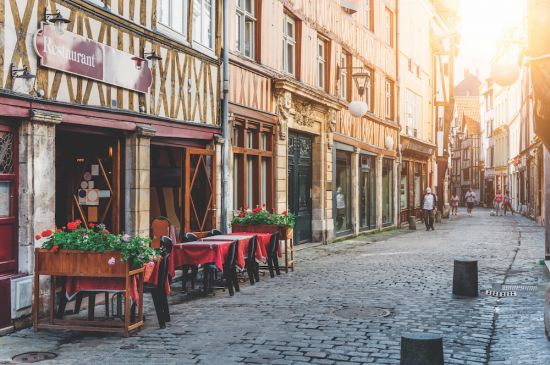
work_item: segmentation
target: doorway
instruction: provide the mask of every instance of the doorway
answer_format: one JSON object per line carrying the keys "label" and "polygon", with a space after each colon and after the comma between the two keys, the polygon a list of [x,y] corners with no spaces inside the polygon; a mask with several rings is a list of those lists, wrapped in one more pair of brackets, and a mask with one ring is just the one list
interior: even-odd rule
{"label": "doorway", "polygon": [[122,213],[120,196],[121,176],[121,139],[111,135],[87,133],[74,133],[61,130],[57,132],[56,139],[56,204],[55,219],[57,227],[63,227],[70,221],[80,219],[83,225],[88,227],[92,224],[104,224],[106,229],[113,233],[120,233],[122,225]]}
{"label": "doorway", "polygon": [[0,274],[17,272],[18,267],[17,262],[18,245],[17,221],[18,211],[17,207],[18,177],[18,152],[17,129],[11,127],[6,125],[0,124]]}
{"label": "doorway", "polygon": [[360,204],[360,229],[365,230],[374,229],[376,226],[376,203],[375,188],[376,184],[375,175],[375,160],[373,156],[361,155],[360,160]]}
{"label": "doorway", "polygon": [[311,155],[312,141],[309,136],[293,133],[289,133],[288,140],[288,203],[289,211],[296,215],[296,223],[294,229],[294,239],[296,243],[311,242],[312,234],[312,202],[311,195],[312,179],[311,170],[312,166]]}

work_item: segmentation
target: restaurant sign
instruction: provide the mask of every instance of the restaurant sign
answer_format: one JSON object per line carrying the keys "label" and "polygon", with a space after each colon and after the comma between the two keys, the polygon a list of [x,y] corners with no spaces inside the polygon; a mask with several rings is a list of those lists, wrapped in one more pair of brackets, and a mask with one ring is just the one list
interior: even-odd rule
{"label": "restaurant sign", "polygon": [[36,32],[34,39],[35,50],[41,60],[41,65],[45,67],[92,79],[109,84],[144,93],[148,92],[152,82],[152,75],[147,62],[141,58],[76,34],[67,31],[60,33],[55,30],[54,26],[43,23],[43,27]]}

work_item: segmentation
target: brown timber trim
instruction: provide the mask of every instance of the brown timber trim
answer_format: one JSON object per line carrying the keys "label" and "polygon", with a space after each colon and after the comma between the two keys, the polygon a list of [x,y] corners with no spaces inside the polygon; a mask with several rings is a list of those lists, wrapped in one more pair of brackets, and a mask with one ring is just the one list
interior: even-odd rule
{"label": "brown timber trim", "polygon": [[229,113],[237,115],[245,119],[252,119],[263,122],[274,124],[278,121],[278,116],[273,114],[267,113],[229,102]]}

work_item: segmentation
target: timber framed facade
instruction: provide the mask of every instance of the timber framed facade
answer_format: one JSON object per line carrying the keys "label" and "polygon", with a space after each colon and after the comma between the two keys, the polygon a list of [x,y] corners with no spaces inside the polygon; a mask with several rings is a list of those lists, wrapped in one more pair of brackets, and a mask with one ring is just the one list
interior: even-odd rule
{"label": "timber framed facade", "polygon": [[[371,0],[368,8],[359,2],[346,9],[336,0],[308,2],[303,0],[263,2],[233,0],[229,6],[231,58],[230,73],[230,107],[234,130],[242,129],[242,120],[263,124],[273,135],[273,149],[267,152],[274,162],[267,172],[252,162],[246,173],[239,170],[239,141],[233,138],[234,166],[229,168],[240,176],[232,178],[233,204],[229,204],[231,210],[263,204],[280,213],[287,210],[297,215],[295,242],[316,241],[329,242],[336,236],[349,235],[393,225],[397,222],[397,160],[396,83],[397,79],[395,29],[397,12],[394,1]],[[369,111],[365,117],[354,119],[346,108],[351,100],[363,100],[369,102]],[[370,72],[368,89],[361,98],[352,76],[353,72],[359,69]],[[243,200],[240,196],[254,189],[266,191],[267,201]],[[262,184],[265,174],[273,174],[273,184]],[[388,28],[385,23],[388,11],[393,15]],[[246,33],[244,29],[252,30],[252,34]]]}
{"label": "timber framed facade", "polygon": [[[69,220],[80,219],[86,224],[105,223],[110,231],[149,235],[150,219],[157,216],[166,216],[179,232],[208,230],[217,226],[219,213],[216,209],[220,202],[218,172],[220,149],[220,101],[221,1],[200,2],[200,9],[193,9],[197,1],[183,1],[180,17],[173,17],[171,0],[84,1],[2,0],[0,6],[2,64],[0,68],[0,142],[3,148],[1,182],[10,199],[0,218],[0,279],[2,291],[0,302],[0,329],[12,325],[12,320],[28,313],[31,303],[34,237],[45,229],[64,226]],[[56,52],[63,48],[91,50],[86,66],[100,65],[99,59],[110,65],[92,76],[68,62],[54,67],[45,61],[35,40],[40,32],[44,33],[54,27],[45,21],[44,14],[58,12],[70,21],[65,30],[48,40],[47,46]],[[12,69],[25,69],[36,76],[31,88],[20,78],[12,78]],[[148,84],[138,92],[138,76],[145,73]],[[146,57],[153,52],[161,57],[156,64]],[[194,15],[204,20],[194,25]]]}

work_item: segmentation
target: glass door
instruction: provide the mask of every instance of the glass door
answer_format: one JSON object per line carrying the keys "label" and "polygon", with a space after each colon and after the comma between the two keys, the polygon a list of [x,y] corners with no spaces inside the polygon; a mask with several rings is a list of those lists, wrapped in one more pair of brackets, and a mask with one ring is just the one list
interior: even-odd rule
{"label": "glass door", "polygon": [[311,177],[311,137],[293,133],[289,133],[288,148],[288,203],[289,211],[296,215],[296,223],[294,229],[294,238],[296,243],[311,241],[312,233],[312,209],[311,188],[312,184]]}
{"label": "glass door", "polygon": [[211,150],[191,148],[186,150],[185,169],[185,212],[184,216],[185,222],[185,232],[203,232],[216,228],[216,216],[215,212],[216,208],[215,193],[215,152]]}

